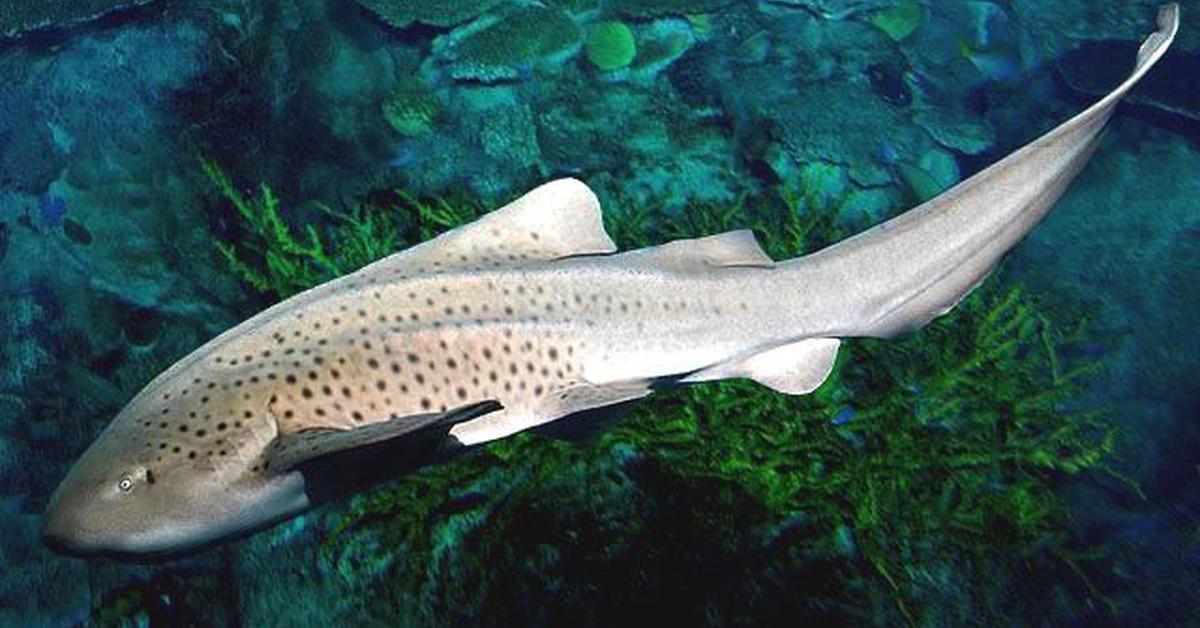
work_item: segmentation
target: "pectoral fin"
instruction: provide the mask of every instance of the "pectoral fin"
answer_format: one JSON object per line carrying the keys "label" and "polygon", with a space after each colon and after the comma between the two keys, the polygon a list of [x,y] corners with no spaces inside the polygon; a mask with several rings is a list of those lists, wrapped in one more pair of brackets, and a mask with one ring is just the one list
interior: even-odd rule
{"label": "pectoral fin", "polygon": [[267,468],[276,473],[291,470],[304,463],[320,458],[398,439],[408,439],[444,435],[454,425],[500,410],[502,406],[497,401],[489,400],[438,413],[401,416],[349,430],[325,429],[312,429],[280,437],[270,446],[265,454]]}

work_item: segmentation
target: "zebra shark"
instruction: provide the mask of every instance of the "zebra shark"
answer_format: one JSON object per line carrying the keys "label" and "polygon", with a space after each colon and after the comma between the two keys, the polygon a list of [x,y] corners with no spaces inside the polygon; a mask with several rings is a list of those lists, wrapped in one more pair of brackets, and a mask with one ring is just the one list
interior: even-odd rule
{"label": "zebra shark", "polygon": [[70,555],[149,560],[186,553],[258,530],[293,516],[339,490],[322,491],[324,475],[346,465],[379,464],[387,445],[400,445],[413,460],[498,439],[574,414],[645,397],[658,386],[747,377],[786,395],[809,394],[830,375],[842,337],[887,337],[918,328],[954,307],[1052,207],[1089,159],[1118,103],[1165,53],[1179,28],[1178,6],[1161,8],[1156,31],[1141,45],[1132,74],[1106,97],[1060,126],[919,207],[813,254],[778,262],[764,254],[749,231],[737,231],[620,253],[603,229],[598,199],[576,179],[555,180],[464,226],[277,304],[210,341],[159,375],[134,397],[77,461],[52,497],[42,521],[42,537],[51,548]]}

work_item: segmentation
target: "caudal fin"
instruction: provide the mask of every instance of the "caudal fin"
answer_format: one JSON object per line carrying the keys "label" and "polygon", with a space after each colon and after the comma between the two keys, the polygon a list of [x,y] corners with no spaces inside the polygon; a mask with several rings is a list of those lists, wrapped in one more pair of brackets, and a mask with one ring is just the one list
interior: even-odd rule
{"label": "caudal fin", "polygon": [[1093,154],[1105,126],[1120,101],[1170,47],[1179,27],[1179,5],[1169,4],[1158,11],[1158,31],[1150,35],[1140,47],[1132,75],[1103,99],[1063,124],[981,172],[918,207],[862,233],[813,254],[783,264],[796,273],[800,288],[809,294],[829,295],[825,309],[807,322],[831,336],[890,336],[919,327],[949,310],[985,278],[1001,257],[1045,216]]}

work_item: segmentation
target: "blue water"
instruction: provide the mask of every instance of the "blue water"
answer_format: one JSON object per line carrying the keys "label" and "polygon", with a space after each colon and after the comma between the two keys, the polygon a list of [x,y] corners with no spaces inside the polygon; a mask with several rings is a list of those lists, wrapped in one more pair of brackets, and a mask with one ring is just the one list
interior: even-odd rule
{"label": "blue water", "polygon": [[[251,198],[268,184],[288,225],[310,226],[335,248],[339,214],[390,207],[402,243],[415,239],[413,199],[494,208],[555,177],[576,176],[595,190],[605,208],[644,212],[654,224],[687,228],[698,207],[783,206],[789,197],[839,209],[831,224],[852,233],[934,196],[1080,111],[1126,77],[1139,42],[1154,29],[1155,3],[1093,0],[922,1],[918,0],[571,0],[423,3],[375,0],[241,0],[41,2],[2,0],[0,35],[0,625],[609,625],[663,612],[685,624],[817,625],[1187,625],[1200,615],[1200,384],[1195,376],[1200,345],[1200,96],[1200,3],[1182,2],[1182,28],[1174,47],[1118,111],[1094,158],[1048,218],[1009,255],[993,281],[1039,303],[1087,304],[1090,327],[1061,360],[1100,365],[1056,411],[1102,411],[1114,433],[1109,451],[1080,469],[995,467],[996,495],[1025,477],[1062,512],[1043,527],[1013,535],[995,527],[973,546],[956,545],[954,514],[986,495],[947,494],[915,504],[938,534],[910,529],[899,508],[864,519],[864,502],[842,503],[832,517],[801,495],[779,507],[762,477],[734,471],[704,445],[709,416],[691,417],[697,433],[679,437],[641,417],[607,440],[531,437],[453,464],[411,508],[357,521],[361,507],[411,484],[388,484],[196,555],[145,565],[57,556],[38,539],[41,513],[74,460],[141,387],[179,358],[283,296],[246,281],[221,253],[218,243],[254,254],[251,228],[200,166],[209,159]],[[833,411],[820,421],[857,457],[883,460],[888,452],[860,429],[863,421],[921,422],[934,413],[929,381],[899,377],[906,400],[881,416],[840,388],[819,391]],[[835,463],[778,443],[776,486]],[[921,438],[958,435],[977,408],[938,418]],[[1047,308],[1037,324],[1068,331],[1080,311]],[[895,352],[879,372],[919,373],[917,363]],[[691,444],[695,466],[671,459],[676,436]],[[1061,374],[1046,371],[1023,384],[1040,391]],[[881,530],[896,540],[885,556],[871,545]],[[681,411],[668,403],[652,407],[665,423]]]}

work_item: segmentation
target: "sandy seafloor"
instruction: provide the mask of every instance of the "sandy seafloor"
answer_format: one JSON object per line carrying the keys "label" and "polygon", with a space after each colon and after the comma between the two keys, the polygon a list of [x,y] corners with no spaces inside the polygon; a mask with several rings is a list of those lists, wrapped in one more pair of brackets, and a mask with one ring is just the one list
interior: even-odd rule
{"label": "sandy seafloor", "polygon": [[[213,245],[244,237],[236,215],[205,176],[196,156],[213,160],[244,190],[271,185],[290,224],[329,227],[319,203],[345,208],[392,193],[496,207],[547,179],[570,175],[588,182],[606,206],[645,209],[663,221],[683,220],[692,207],[774,198],[799,190],[844,204],[841,217],[852,230],[883,219],[970,175],[1081,109],[1126,75],[1137,42],[1154,27],[1154,2],[996,0],[568,0],[423,3],[398,0],[92,0],[87,2],[0,0],[0,625],[339,625],[604,624],[654,613],[657,603],[629,591],[666,591],[659,608],[686,624],[881,624],[1191,625],[1200,614],[1200,380],[1200,89],[1200,2],[1182,2],[1183,26],[1175,48],[1119,111],[1101,148],[1053,213],[1008,257],[998,278],[1040,298],[1088,301],[1096,307],[1093,344],[1105,362],[1072,405],[1107,410],[1120,436],[1105,463],[1139,489],[1099,472],[1045,477],[1071,514],[1050,536],[1069,539],[1074,558],[1056,567],[1030,543],[1031,559],[999,575],[915,565],[892,593],[843,575],[864,567],[851,539],[817,563],[788,536],[716,550],[683,533],[621,531],[622,524],[700,526],[726,515],[700,507],[677,519],[645,514],[674,506],[643,486],[627,512],[613,506],[625,493],[594,489],[588,469],[564,468],[554,489],[577,496],[558,505],[584,538],[594,527],[625,543],[572,564],[570,549],[548,540],[535,545],[545,580],[525,588],[488,581],[521,576],[498,569],[525,555],[469,553],[490,531],[485,510],[428,523],[437,565],[407,564],[404,550],[372,536],[330,553],[321,544],[348,506],[345,500],[246,540],[181,561],[142,567],[56,557],[38,542],[39,515],[70,464],[123,404],[166,365],[275,300],[240,280]],[[628,549],[622,571],[598,578],[587,570]],[[504,495],[529,478],[495,476],[481,490]],[[426,588],[398,591],[402,572]],[[691,592],[688,580],[711,566],[704,585]],[[1024,578],[1044,582],[1032,591],[1011,585]],[[791,556],[764,568],[763,552]],[[448,599],[473,602],[448,611]]]}

